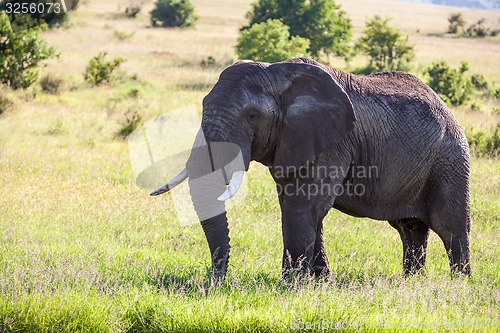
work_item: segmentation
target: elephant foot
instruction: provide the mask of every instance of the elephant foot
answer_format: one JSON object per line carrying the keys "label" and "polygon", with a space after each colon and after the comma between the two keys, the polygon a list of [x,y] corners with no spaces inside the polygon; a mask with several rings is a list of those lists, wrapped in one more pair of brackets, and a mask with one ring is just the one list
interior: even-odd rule
{"label": "elephant foot", "polygon": [[315,266],[314,269],[314,275],[319,278],[328,277],[332,274],[331,273],[330,270],[328,266]]}

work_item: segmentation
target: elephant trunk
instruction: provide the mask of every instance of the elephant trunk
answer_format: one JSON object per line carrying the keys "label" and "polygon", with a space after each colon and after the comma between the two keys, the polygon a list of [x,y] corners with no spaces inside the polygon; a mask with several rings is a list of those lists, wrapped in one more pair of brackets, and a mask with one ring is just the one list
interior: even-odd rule
{"label": "elephant trunk", "polygon": [[199,164],[195,167],[191,167],[189,162],[193,162],[193,157],[188,163],[188,169],[194,174],[189,179],[189,189],[193,205],[203,228],[210,249],[212,266],[211,271],[211,276],[218,280],[223,279],[227,271],[230,247],[229,242],[229,234],[228,223],[226,215],[225,203],[217,199],[225,190],[226,185],[223,176],[214,172],[201,175],[196,175],[196,171],[200,171]]}
{"label": "elephant trunk", "polygon": [[227,271],[229,258],[230,246],[229,241],[230,243],[228,223],[225,211],[219,215],[200,222],[204,231],[210,249],[212,266],[211,267],[211,276],[218,281],[222,281],[224,278]]}
{"label": "elephant trunk", "polygon": [[198,133],[186,165],[186,169],[169,182],[151,193],[151,195],[158,195],[168,191],[186,179],[188,179],[190,194],[194,208],[203,228],[211,253],[211,276],[219,281],[223,280],[227,271],[229,258],[230,246],[228,223],[224,201],[230,198],[236,193],[242,182],[245,170],[247,169],[250,157],[249,149],[242,151],[239,145],[232,143],[228,136],[222,121],[211,119],[203,124],[203,129]]}

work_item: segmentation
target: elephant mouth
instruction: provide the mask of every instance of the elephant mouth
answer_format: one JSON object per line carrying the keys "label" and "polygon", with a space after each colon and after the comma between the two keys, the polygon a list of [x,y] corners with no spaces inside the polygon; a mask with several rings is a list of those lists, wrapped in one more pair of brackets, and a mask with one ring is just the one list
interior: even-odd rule
{"label": "elephant mouth", "polygon": [[204,179],[202,187],[194,190],[198,192],[211,192],[212,188],[206,188],[206,186],[220,187],[220,182],[224,181],[224,186],[228,185],[224,192],[216,198],[220,201],[226,201],[235,195],[240,187],[243,181],[245,170],[245,165],[241,150],[237,144],[226,142],[210,142],[199,147],[193,148],[185,168],[176,176],[150,193],[151,196],[157,196],[168,192],[189,178],[193,181],[200,178]]}

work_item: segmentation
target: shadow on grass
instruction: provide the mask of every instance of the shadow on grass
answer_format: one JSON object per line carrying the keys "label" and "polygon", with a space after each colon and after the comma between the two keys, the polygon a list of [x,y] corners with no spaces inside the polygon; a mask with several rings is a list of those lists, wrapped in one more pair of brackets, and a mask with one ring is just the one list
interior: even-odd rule
{"label": "shadow on grass", "polygon": [[217,281],[211,278],[209,269],[201,270],[196,267],[184,267],[180,269],[165,269],[153,272],[146,277],[146,283],[151,287],[171,293],[179,293],[185,296],[197,297],[210,295],[214,292],[226,294],[236,291],[247,290],[245,291],[264,292],[269,291],[286,294],[292,291],[306,288],[353,289],[375,286],[382,281],[392,284],[404,280],[403,276],[397,275],[390,275],[374,272],[366,272],[357,270],[341,272],[335,272],[331,275],[326,277],[316,277],[312,275],[298,275],[285,279],[274,273],[259,271],[249,273],[243,272],[229,273],[224,281]]}

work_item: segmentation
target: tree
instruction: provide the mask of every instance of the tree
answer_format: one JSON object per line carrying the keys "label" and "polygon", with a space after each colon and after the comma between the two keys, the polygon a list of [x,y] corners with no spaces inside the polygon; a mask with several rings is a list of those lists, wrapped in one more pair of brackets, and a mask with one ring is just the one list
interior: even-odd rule
{"label": "tree", "polygon": [[357,48],[363,53],[370,57],[370,66],[377,71],[388,70],[401,70],[406,69],[408,63],[412,61],[414,57],[414,46],[408,42],[408,37],[403,38],[401,32],[397,28],[389,26],[390,19],[382,19],[378,15],[366,22],[366,27],[361,38],[357,41]]}
{"label": "tree", "polygon": [[247,13],[250,23],[241,30],[249,29],[253,24],[265,22],[269,19],[278,19],[286,25],[290,27],[290,36],[299,36],[310,40],[310,53],[317,58],[322,51],[325,54],[334,54],[338,56],[347,56],[349,52],[349,44],[352,34],[352,25],[345,12],[341,10],[334,0],[260,0],[252,5],[252,11]]}
{"label": "tree", "polygon": [[449,25],[448,29],[448,33],[453,34],[459,33],[458,32],[459,28],[463,31],[466,24],[466,22],[462,14],[463,13],[451,13],[448,18]]}
{"label": "tree", "polygon": [[38,67],[41,61],[49,59],[56,55],[56,49],[52,47],[40,36],[39,30],[35,28],[27,30],[15,31],[12,28],[8,17],[5,12],[0,12],[0,65],[0,82],[9,85],[12,89],[27,88],[38,79]]}
{"label": "tree", "polygon": [[153,27],[161,26],[162,27],[193,27],[198,17],[194,13],[194,8],[189,0],[157,0],[155,7],[151,12],[151,22]]}
{"label": "tree", "polygon": [[309,40],[298,36],[290,37],[289,27],[284,24],[280,21],[276,19],[268,19],[266,22],[254,24],[248,29],[241,31],[236,48],[239,59],[251,59],[255,61],[277,62],[296,57],[305,57],[309,56],[307,50],[309,47]]}

